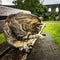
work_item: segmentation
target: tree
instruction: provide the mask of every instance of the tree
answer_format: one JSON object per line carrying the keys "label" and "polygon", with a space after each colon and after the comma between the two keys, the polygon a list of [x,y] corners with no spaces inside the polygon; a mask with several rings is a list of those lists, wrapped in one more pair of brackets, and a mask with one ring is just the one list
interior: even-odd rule
{"label": "tree", "polygon": [[49,20],[56,20],[56,18],[58,15],[56,11],[55,10],[54,8],[50,13],[49,11]]}
{"label": "tree", "polygon": [[13,3],[15,3],[15,7],[21,9],[28,10],[32,12],[34,14],[39,15],[37,16],[41,16],[45,18],[46,18],[48,14],[47,13],[47,8],[41,4],[40,5],[40,0],[17,0]]}
{"label": "tree", "polygon": [[16,0],[12,2],[14,3],[16,8],[22,9],[23,5],[23,0]]}

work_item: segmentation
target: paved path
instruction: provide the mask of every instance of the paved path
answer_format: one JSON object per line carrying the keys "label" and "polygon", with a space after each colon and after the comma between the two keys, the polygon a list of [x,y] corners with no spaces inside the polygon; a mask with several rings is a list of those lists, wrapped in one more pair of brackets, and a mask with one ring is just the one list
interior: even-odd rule
{"label": "paved path", "polygon": [[27,59],[28,60],[60,60],[60,54],[59,47],[53,42],[52,41],[52,37],[48,34],[46,34],[45,39],[41,40],[37,40],[37,41],[34,47],[33,48],[32,52],[30,54]]}

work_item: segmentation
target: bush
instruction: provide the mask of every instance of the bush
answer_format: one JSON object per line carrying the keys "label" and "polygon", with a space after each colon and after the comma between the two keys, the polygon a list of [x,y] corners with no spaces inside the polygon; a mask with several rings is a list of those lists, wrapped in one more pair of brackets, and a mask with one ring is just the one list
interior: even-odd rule
{"label": "bush", "polygon": [[15,7],[20,9],[27,10],[31,11],[32,13],[40,17],[41,15],[44,19],[45,21],[48,17],[48,12],[47,14],[48,11],[46,7],[47,6],[45,6],[41,4],[40,5],[40,0],[24,0],[24,3],[23,0],[16,0],[15,2],[14,0],[15,6]]}

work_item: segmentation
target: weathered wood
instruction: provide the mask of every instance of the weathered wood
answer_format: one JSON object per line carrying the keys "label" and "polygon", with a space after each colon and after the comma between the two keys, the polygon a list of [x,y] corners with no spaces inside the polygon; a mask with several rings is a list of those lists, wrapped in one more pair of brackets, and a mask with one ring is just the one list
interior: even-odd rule
{"label": "weathered wood", "polygon": [[8,53],[9,48],[9,44],[6,42],[2,44],[0,44],[0,58],[4,56],[6,54],[6,50]]}
{"label": "weathered wood", "polygon": [[2,44],[0,44],[0,56],[2,54],[4,50],[6,50],[9,46],[7,42],[6,42]]}
{"label": "weathered wood", "polygon": [[0,33],[4,32],[3,31],[3,27],[5,23],[5,20],[0,20]]}
{"label": "weathered wood", "polygon": [[0,16],[8,16],[12,14],[15,14],[21,12],[27,13],[31,14],[31,12],[29,11],[17,9],[9,7],[4,6],[0,6]]}
{"label": "weathered wood", "polygon": [[11,48],[9,44],[6,42],[2,44],[0,44],[0,60],[20,60],[23,56],[25,53],[25,52],[18,51],[20,50],[17,48]]}
{"label": "weathered wood", "polygon": [[22,55],[20,51],[17,49],[11,49],[9,44],[6,42],[2,44],[0,44],[0,60],[7,60],[5,59],[9,60],[12,59],[13,60],[17,60],[19,58],[20,54]]}
{"label": "weathered wood", "polygon": [[6,55],[1,58],[1,60],[20,60],[25,53],[21,52],[17,49],[11,49]]}

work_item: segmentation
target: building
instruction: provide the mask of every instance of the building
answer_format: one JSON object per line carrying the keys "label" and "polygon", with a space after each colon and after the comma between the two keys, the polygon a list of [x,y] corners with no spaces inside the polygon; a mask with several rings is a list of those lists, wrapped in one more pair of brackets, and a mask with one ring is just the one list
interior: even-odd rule
{"label": "building", "polygon": [[51,12],[54,8],[55,10],[60,16],[60,0],[52,0],[54,1],[50,0],[44,0],[42,4],[46,6],[47,6],[49,12]]}

